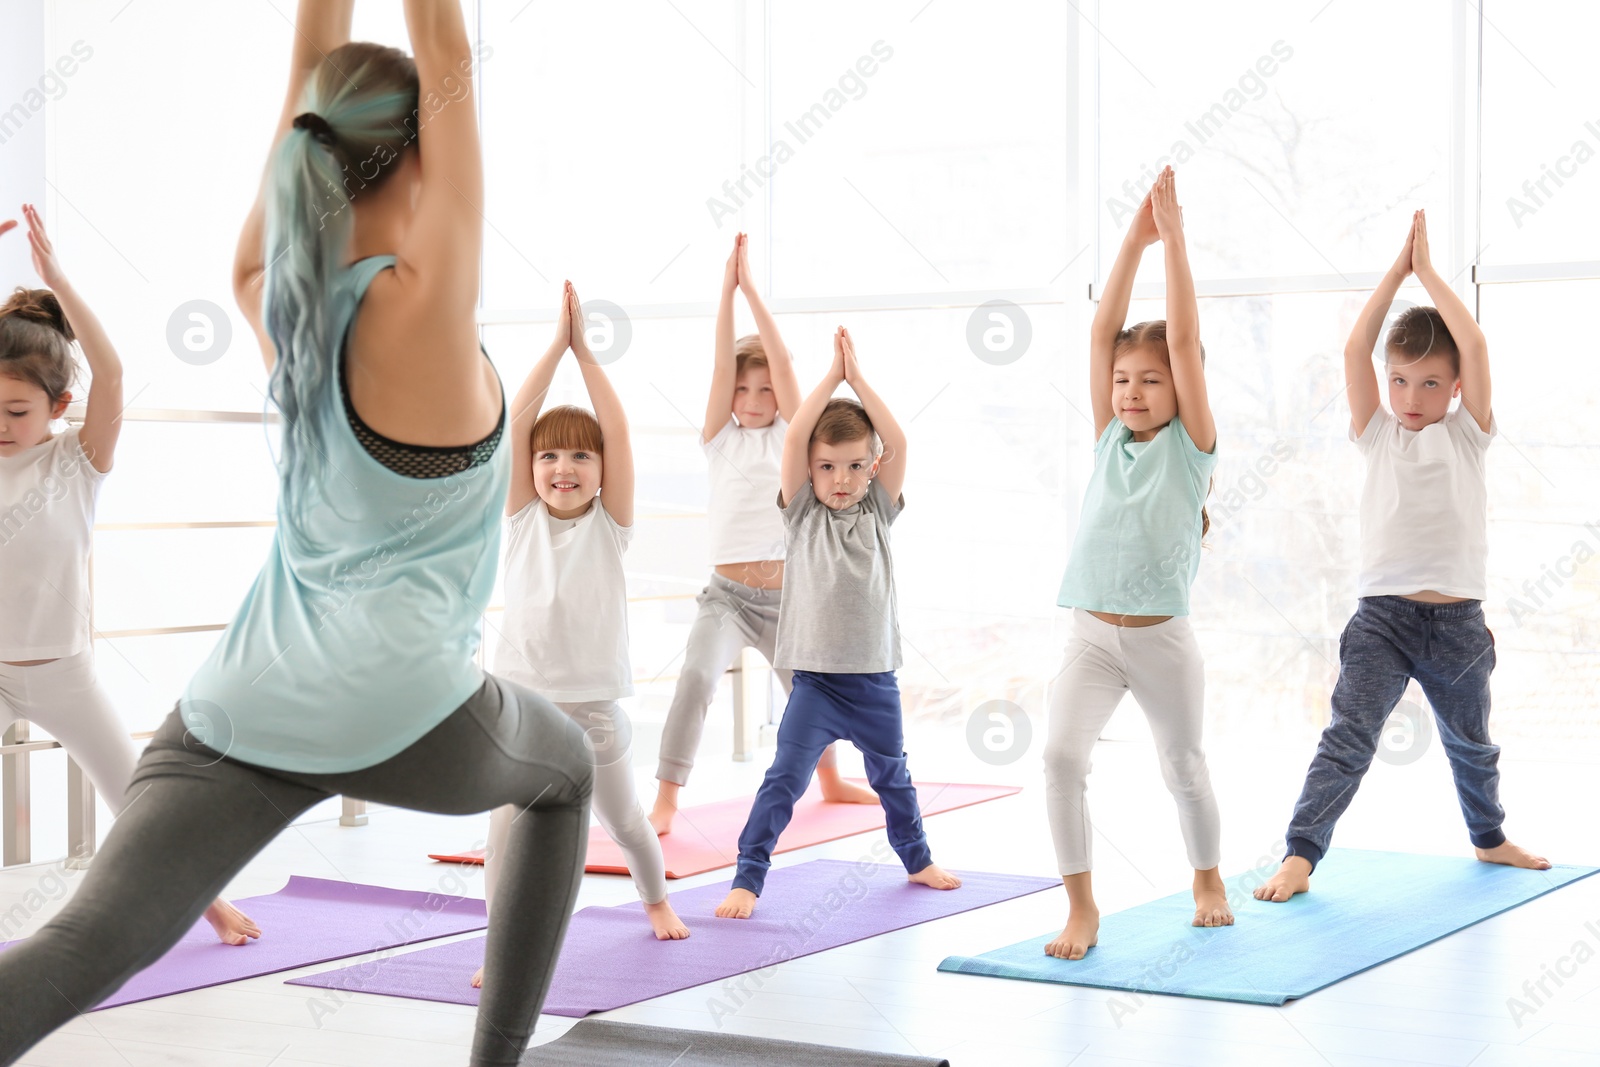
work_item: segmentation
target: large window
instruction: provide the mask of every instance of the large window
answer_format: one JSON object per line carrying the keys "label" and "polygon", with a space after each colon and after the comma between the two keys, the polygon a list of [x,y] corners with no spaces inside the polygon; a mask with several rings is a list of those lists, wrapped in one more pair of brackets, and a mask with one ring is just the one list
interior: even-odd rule
{"label": "large window", "polygon": [[[1352,0],[1212,5],[1164,2],[780,4],[743,0],[634,1],[601,5],[470,5],[484,45],[479,92],[487,173],[483,334],[510,395],[545,346],[561,279],[622,309],[632,341],[609,369],[630,413],[639,470],[639,532],[628,555],[638,719],[664,713],[697,593],[706,580],[706,470],[700,444],[718,288],[734,232],[751,232],[753,266],[809,390],[828,363],[833,327],[850,325],[868,375],[912,435],[907,512],[893,535],[906,651],[902,684],[911,713],[954,722],[989,698],[1016,699],[1037,716],[1065,634],[1054,598],[1092,461],[1083,337],[1128,217],[1161,163],[1178,165],[1220,440],[1206,553],[1193,599],[1217,730],[1314,731],[1326,717],[1340,631],[1354,604],[1360,462],[1347,437],[1341,347],[1372,283],[1392,261],[1413,208],[1428,208],[1436,262],[1481,319],[1490,341],[1500,437],[1490,452],[1490,621],[1499,641],[1497,735],[1558,746],[1588,736],[1597,667],[1596,410],[1600,379],[1583,324],[1600,291],[1600,78],[1589,55],[1600,17],[1593,4]],[[95,569],[100,662],[132,728],[151,728],[239,604],[270,538],[275,486],[263,424],[265,372],[227,287],[234,237],[257,185],[290,54],[292,4],[46,0],[45,63],[78,57],[47,110],[46,208],[63,258],[117,341],[126,365],[130,421],[100,508]],[[175,311],[196,299],[214,303],[233,333],[226,355],[205,365],[179,359],[167,340]],[[405,45],[400,6],[359,6],[356,35]],[[1141,271],[1130,319],[1163,316],[1159,245]],[[549,402],[588,402],[570,365]],[[998,331],[1027,350],[985,347]],[[738,333],[754,329],[741,302]]]}

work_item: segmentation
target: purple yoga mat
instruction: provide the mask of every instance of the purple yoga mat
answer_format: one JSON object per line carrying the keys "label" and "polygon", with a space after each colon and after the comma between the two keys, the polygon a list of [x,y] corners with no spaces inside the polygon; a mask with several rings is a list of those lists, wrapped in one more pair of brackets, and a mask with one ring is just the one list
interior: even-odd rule
{"label": "purple yoga mat", "polygon": [[[902,866],[831,860],[819,860],[771,870],[754,916],[748,920],[716,919],[713,913],[731,888],[731,881],[675,892],[670,896],[674,909],[692,931],[683,941],[656,941],[639,903],[582,909],[571,921],[543,1012],[572,1018],[619,1007],[935,919],[944,917],[1059,886],[1059,878],[954,871],[964,882],[961,888],[945,892],[906,882]],[[483,963],[484,939],[476,938],[390,957],[379,966],[362,965],[292,979],[288,983],[476,1006],[479,992],[470,986],[470,976]]]}
{"label": "purple yoga mat", "polygon": [[[95,1008],[102,1009],[440,937],[484,929],[487,923],[484,900],[294,876],[277,893],[234,901],[263,931],[262,937],[240,947],[222,944],[203,918],[174,947]],[[22,942],[0,942],[0,952]]]}

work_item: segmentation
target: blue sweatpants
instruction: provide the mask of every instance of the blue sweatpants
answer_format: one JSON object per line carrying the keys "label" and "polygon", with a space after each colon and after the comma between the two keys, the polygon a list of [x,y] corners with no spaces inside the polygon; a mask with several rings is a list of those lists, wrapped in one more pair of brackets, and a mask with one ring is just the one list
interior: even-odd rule
{"label": "blue sweatpants", "polygon": [[778,731],[776,756],[764,779],[740,837],[737,873],[732,886],[760,895],[770,863],[772,849],[791,818],[795,802],[805,792],[822,751],[839,738],[849,740],[863,753],[866,773],[885,810],[889,842],[909,873],[917,873],[932,863],[903,746],[902,710],[895,672],[860,674],[825,673],[795,670],[792,691]]}
{"label": "blue sweatpants", "polygon": [[1331,720],[1322,735],[1287,833],[1288,855],[1299,855],[1315,866],[1328,849],[1335,823],[1350,803],[1375,754],[1386,720],[1401,698],[1409,679],[1416,678],[1433,710],[1473,845],[1490,849],[1504,842],[1504,812],[1498,800],[1498,748],[1489,740],[1490,676],[1496,662],[1493,637],[1486,626],[1480,600],[1431,605],[1396,596],[1362,597],[1340,640],[1340,674],[1332,695]]}

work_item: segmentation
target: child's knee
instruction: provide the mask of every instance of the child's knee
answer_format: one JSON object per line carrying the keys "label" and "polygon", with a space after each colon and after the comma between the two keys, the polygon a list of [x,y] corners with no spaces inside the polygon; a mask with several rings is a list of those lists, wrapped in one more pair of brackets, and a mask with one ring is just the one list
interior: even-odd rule
{"label": "child's knee", "polygon": [[1088,776],[1092,768],[1091,754],[1088,749],[1059,742],[1052,741],[1047,743],[1043,753],[1044,772],[1047,782],[1053,787],[1059,788],[1083,782]]}

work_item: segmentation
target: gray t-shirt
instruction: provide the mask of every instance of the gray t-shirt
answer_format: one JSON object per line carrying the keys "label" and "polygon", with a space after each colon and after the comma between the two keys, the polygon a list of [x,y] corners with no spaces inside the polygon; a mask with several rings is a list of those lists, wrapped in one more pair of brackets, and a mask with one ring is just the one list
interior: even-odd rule
{"label": "gray t-shirt", "polygon": [[860,502],[836,512],[818,500],[809,482],[798,490],[786,509],[777,497],[786,527],[785,574],[773,665],[784,669],[836,673],[879,673],[898,669],[902,664],[889,529],[904,507],[904,495],[893,503],[875,478]]}

